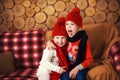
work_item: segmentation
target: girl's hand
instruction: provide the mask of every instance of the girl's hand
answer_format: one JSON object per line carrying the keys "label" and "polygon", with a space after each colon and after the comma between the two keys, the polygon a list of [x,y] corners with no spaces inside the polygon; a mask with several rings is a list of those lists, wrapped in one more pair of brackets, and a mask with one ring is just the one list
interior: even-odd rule
{"label": "girl's hand", "polygon": [[46,46],[49,50],[56,49],[56,47],[51,41],[47,41]]}
{"label": "girl's hand", "polygon": [[77,74],[79,70],[79,69],[75,67],[75,68],[72,69],[69,74],[69,78],[74,79],[75,79]]}

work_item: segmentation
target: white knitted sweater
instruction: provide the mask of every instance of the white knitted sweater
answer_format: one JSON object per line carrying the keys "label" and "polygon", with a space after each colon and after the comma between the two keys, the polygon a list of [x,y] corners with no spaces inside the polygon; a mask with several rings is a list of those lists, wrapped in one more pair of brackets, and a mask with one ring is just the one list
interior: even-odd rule
{"label": "white knitted sweater", "polygon": [[38,75],[46,73],[51,73],[49,72],[54,71],[58,73],[59,73],[60,69],[60,66],[58,66],[59,62],[57,57],[56,54],[56,50],[48,50],[48,48],[45,48],[43,52],[43,55],[41,60],[40,63],[39,67],[38,67],[36,75],[38,76]]}

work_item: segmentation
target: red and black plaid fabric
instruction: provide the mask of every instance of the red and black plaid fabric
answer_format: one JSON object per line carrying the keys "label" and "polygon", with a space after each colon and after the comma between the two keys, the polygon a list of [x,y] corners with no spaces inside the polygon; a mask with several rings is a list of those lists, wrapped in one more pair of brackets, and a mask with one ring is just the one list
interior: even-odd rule
{"label": "red and black plaid fabric", "polygon": [[115,42],[112,46],[110,50],[110,57],[112,61],[113,66],[120,76],[120,41],[116,41],[118,42]]}
{"label": "red and black plaid fabric", "polygon": [[32,30],[34,31],[30,31],[14,32],[8,32],[0,33],[0,52],[3,52],[12,51],[14,55],[15,59],[16,68],[34,68],[38,67],[40,59],[41,59],[43,49],[45,45],[44,40],[45,42],[44,38],[45,40],[44,35],[45,37],[45,31],[41,30]]}
{"label": "red and black plaid fabric", "polygon": [[8,74],[0,74],[0,80],[38,80],[35,74],[37,69],[33,68],[35,69],[31,68],[26,68],[28,69],[18,69],[12,73]]}

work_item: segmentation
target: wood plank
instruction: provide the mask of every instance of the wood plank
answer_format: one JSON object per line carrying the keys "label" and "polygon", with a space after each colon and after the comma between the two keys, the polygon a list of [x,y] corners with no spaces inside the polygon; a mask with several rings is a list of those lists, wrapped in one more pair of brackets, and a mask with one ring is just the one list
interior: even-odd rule
{"label": "wood plank", "polygon": [[83,20],[83,24],[85,25],[94,24],[95,23],[93,18],[91,17],[85,17]]}
{"label": "wood plank", "polygon": [[14,17],[13,15],[13,11],[11,9],[7,9],[3,11],[5,12],[2,13],[2,16],[3,20],[10,21],[12,21]]}
{"label": "wood plank", "polygon": [[87,7],[85,10],[86,17],[87,16],[91,16],[95,15],[95,8],[91,7]]}
{"label": "wood plank", "polygon": [[75,7],[73,3],[69,2],[66,2],[66,10],[69,12]]}
{"label": "wood plank", "polygon": [[23,3],[24,7],[30,7],[31,3],[29,0],[24,0]]}
{"label": "wood plank", "polygon": [[38,0],[30,0],[30,2],[35,4]]}
{"label": "wood plank", "polygon": [[0,2],[0,12],[1,14],[4,10],[5,9],[3,4]]}
{"label": "wood plank", "polygon": [[70,2],[74,4],[77,3],[78,0],[70,0]]}
{"label": "wood plank", "polygon": [[36,4],[35,3],[31,3],[31,8],[35,9],[34,8],[36,7]]}
{"label": "wood plank", "polygon": [[34,8],[35,12],[39,12],[41,10],[39,6],[35,6],[35,10]]}
{"label": "wood plank", "polygon": [[104,22],[106,20],[106,16],[104,12],[99,11],[98,13],[97,11],[94,17],[94,19],[97,23]]}
{"label": "wood plank", "polygon": [[44,24],[42,24],[36,23],[34,29],[42,29],[46,31],[48,30],[48,27]]}
{"label": "wood plank", "polygon": [[15,3],[18,4],[22,3],[24,1],[22,0],[14,0]]}
{"label": "wood plank", "polygon": [[45,7],[45,11],[47,15],[53,15],[55,12],[55,10],[53,6],[49,5]]}
{"label": "wood plank", "polygon": [[91,6],[95,6],[96,4],[96,0],[88,0],[88,4]]}
{"label": "wood plank", "polygon": [[8,27],[2,24],[0,26],[0,32],[5,32],[10,30],[7,28]]}
{"label": "wood plank", "polygon": [[26,21],[26,26],[25,27],[29,29],[32,29],[34,27],[35,23],[35,22],[34,18],[27,18]]}
{"label": "wood plank", "polygon": [[38,5],[41,9],[42,8],[46,7],[47,3],[47,1],[45,0],[38,0],[37,3],[37,7]]}
{"label": "wood plank", "polygon": [[52,29],[57,20],[57,17],[53,16],[48,16],[46,23],[46,25],[47,25],[49,29]]}
{"label": "wood plank", "polygon": [[117,12],[119,15],[120,17],[120,7],[119,10]]}
{"label": "wood plank", "polygon": [[63,11],[61,12],[60,12],[58,17],[67,17],[65,16],[69,13],[67,11]]}
{"label": "wood plank", "polygon": [[96,5],[96,7],[100,10],[105,10],[107,7],[107,1],[103,0],[99,0]]}
{"label": "wood plank", "polygon": [[35,17],[35,21],[38,23],[43,23],[46,19],[46,14],[43,12],[38,12],[40,13],[36,13]]}
{"label": "wood plank", "polygon": [[48,4],[54,4],[56,1],[57,0],[47,0]]}
{"label": "wood plank", "polygon": [[24,14],[25,12],[25,8],[21,5],[15,5],[14,8],[14,15],[16,16],[20,16]]}
{"label": "wood plank", "polygon": [[55,6],[56,11],[64,11],[65,7],[65,3],[62,1],[58,1],[56,2],[54,8]]}
{"label": "wood plank", "polygon": [[33,17],[35,13],[34,9],[32,8],[26,8],[26,15],[29,17]]}
{"label": "wood plank", "polygon": [[13,27],[13,21],[8,21],[7,24],[8,29]]}
{"label": "wood plank", "polygon": [[3,21],[1,15],[0,18],[0,23],[1,25]]}
{"label": "wood plank", "polygon": [[4,2],[4,6],[7,8],[13,8],[14,4],[13,0],[5,0]]}
{"label": "wood plank", "polygon": [[88,5],[86,0],[80,0],[77,2],[77,6],[80,10],[84,10],[87,6]]}
{"label": "wood plank", "polygon": [[108,5],[110,11],[115,11],[119,9],[120,7],[120,5],[118,1],[116,0],[111,0]]}
{"label": "wood plank", "polygon": [[25,23],[24,19],[20,17],[16,17],[14,20],[14,26],[17,30],[21,30],[25,25]]}
{"label": "wood plank", "polygon": [[116,23],[118,19],[118,17],[117,13],[112,13],[114,12],[110,13],[109,13],[107,17],[107,22],[112,23]]}

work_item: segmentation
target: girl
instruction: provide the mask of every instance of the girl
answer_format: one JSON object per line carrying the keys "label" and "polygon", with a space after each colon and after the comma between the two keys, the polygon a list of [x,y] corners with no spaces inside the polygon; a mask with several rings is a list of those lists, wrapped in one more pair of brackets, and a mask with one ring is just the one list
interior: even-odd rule
{"label": "girl", "polygon": [[40,65],[37,71],[37,75],[39,80],[58,80],[60,78],[60,74],[65,73],[68,68],[67,52],[67,33],[65,29],[65,18],[61,18],[63,17],[59,18],[57,22],[54,26],[52,33],[53,39],[52,43],[56,46],[57,49],[55,50],[49,50],[47,47],[44,49],[42,58],[40,62]]}

